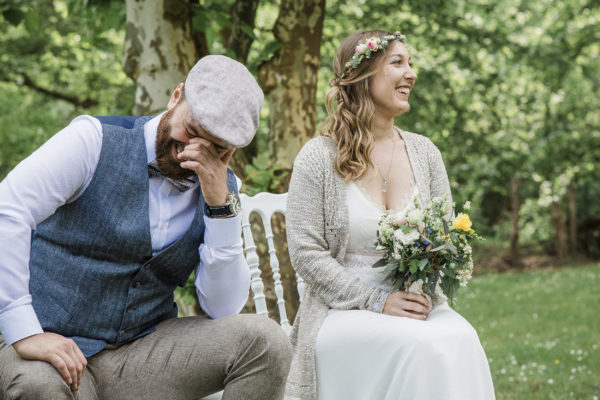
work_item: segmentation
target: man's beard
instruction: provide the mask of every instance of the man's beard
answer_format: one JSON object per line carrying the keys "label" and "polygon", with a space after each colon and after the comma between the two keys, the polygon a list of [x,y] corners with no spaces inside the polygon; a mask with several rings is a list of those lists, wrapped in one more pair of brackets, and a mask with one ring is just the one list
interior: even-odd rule
{"label": "man's beard", "polygon": [[155,147],[156,149],[156,158],[159,168],[161,169],[162,175],[174,179],[180,179],[188,177],[193,174],[193,171],[180,167],[180,161],[173,158],[173,148],[179,143],[170,137],[170,127],[169,122],[176,108],[177,107],[173,107],[162,116],[157,129],[157,134]]}

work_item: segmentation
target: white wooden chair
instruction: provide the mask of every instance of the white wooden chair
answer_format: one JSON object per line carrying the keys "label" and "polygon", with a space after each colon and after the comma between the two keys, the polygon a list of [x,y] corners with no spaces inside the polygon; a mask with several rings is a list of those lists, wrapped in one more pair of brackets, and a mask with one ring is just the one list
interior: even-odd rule
{"label": "white wooden chair", "polygon": [[[249,266],[251,275],[251,287],[253,294],[256,313],[262,315],[268,315],[264,286],[259,267],[259,261],[254,240],[251,229],[250,218],[251,213],[256,212],[262,220],[266,239],[268,244],[269,262],[273,275],[274,285],[280,319],[280,324],[288,336],[292,328],[287,318],[279,268],[279,261],[276,255],[271,224],[272,217],[276,212],[285,215],[285,209],[287,197],[287,193],[281,194],[275,194],[263,192],[251,197],[244,194],[240,196],[242,207],[242,233],[244,241],[245,256]],[[302,302],[304,283],[301,277],[296,275],[298,294]]]}
{"label": "white wooden chair", "polygon": [[[251,273],[251,287],[256,313],[268,317],[268,313],[263,281],[259,267],[259,259],[251,228],[250,215],[255,212],[260,216],[263,225],[268,247],[269,259],[269,264],[272,271],[281,327],[288,336],[291,330],[291,325],[287,317],[279,267],[279,261],[276,254],[273,231],[271,225],[272,216],[276,213],[285,214],[285,209],[287,197],[287,193],[277,194],[263,192],[251,197],[245,194],[240,195],[242,210],[242,234],[244,242],[245,257]],[[301,277],[296,274],[297,290],[301,302],[303,295],[304,283]],[[201,400],[219,400],[222,396],[222,392],[218,392]]]}

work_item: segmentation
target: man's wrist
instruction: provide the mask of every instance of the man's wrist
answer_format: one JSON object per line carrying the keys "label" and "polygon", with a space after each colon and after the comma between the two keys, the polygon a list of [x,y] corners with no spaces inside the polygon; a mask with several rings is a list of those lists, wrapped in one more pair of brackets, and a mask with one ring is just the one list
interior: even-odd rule
{"label": "man's wrist", "polygon": [[241,212],[241,207],[239,197],[237,193],[233,192],[228,193],[226,202],[222,205],[210,205],[205,202],[205,215],[210,218],[229,218],[237,215]]}

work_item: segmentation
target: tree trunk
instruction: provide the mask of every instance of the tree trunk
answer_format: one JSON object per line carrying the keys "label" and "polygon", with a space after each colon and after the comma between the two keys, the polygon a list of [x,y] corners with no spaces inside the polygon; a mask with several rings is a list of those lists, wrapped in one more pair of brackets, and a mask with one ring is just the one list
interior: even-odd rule
{"label": "tree trunk", "polygon": [[231,21],[231,28],[228,33],[226,43],[227,48],[233,52],[239,62],[246,64],[249,52],[253,39],[246,31],[254,29],[256,12],[258,7],[259,0],[236,0],[231,7],[230,17]]}
{"label": "tree trunk", "polygon": [[565,221],[561,204],[558,202],[553,202],[551,207],[552,211],[552,217],[553,223],[555,230],[555,247],[557,256],[559,260],[563,260],[566,256],[568,251],[567,242],[567,232]]}
{"label": "tree trunk", "polygon": [[575,185],[572,181],[568,186],[567,190],[568,198],[568,209],[569,217],[568,221],[569,227],[569,238],[570,252],[573,254],[577,252],[577,246],[578,242],[577,233],[577,217],[576,194]]}
{"label": "tree trunk", "polygon": [[518,241],[519,237],[519,222],[520,200],[520,188],[521,180],[518,178],[512,178],[512,200],[511,204],[512,212],[512,228],[510,244],[511,257],[511,261],[512,265],[519,265],[519,245]]}
{"label": "tree trunk", "polygon": [[306,141],[316,134],[316,99],[317,77],[320,61],[320,50],[323,21],[325,13],[325,0],[282,0],[278,17],[273,30],[275,37],[282,45],[272,58],[259,69],[259,80],[270,104],[269,129],[269,154],[272,160],[284,168],[290,169],[299,150]]}
{"label": "tree trunk", "polygon": [[184,81],[189,70],[198,58],[191,27],[192,7],[188,1],[168,0],[126,0],[126,9],[127,17],[123,64],[125,73],[136,82],[136,102],[133,115],[148,115],[159,112],[165,109],[172,92],[179,83]]}

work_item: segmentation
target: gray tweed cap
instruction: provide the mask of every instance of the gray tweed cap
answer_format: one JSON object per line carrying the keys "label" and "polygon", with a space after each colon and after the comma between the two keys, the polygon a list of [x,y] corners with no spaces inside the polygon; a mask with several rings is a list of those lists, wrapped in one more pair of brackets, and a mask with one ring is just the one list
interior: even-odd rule
{"label": "gray tweed cap", "polygon": [[185,82],[185,96],[190,108],[192,116],[208,133],[238,148],[244,147],[250,143],[256,133],[259,121],[259,113],[263,103],[264,94],[253,76],[244,65],[228,57],[219,55],[210,55],[201,58],[189,72]]}

